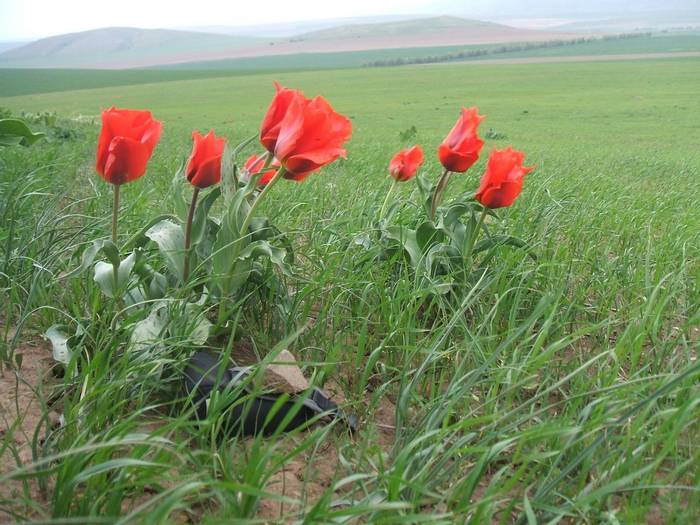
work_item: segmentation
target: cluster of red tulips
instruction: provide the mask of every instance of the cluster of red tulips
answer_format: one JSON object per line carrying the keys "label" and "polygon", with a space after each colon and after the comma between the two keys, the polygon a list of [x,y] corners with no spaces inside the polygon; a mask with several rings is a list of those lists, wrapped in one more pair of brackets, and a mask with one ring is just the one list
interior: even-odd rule
{"label": "cluster of red tulips", "polygon": [[[240,233],[244,235],[253,211],[261,199],[280,178],[302,181],[311,173],[345,155],[344,143],[349,139],[352,129],[350,119],[335,112],[323,97],[308,99],[301,92],[275,84],[276,93],[261,123],[259,139],[264,151],[247,159],[243,167],[241,180],[263,188],[253,203]],[[114,185],[113,240],[116,244],[120,185],[139,178],[145,173],[148,161],[161,136],[162,125],[150,112],[111,108],[102,113],[103,125],[98,143],[96,169],[104,179]],[[474,107],[469,109],[463,108],[459,119],[438,149],[438,157],[445,170],[432,195],[431,219],[433,219],[451,174],[465,172],[478,160],[484,141],[478,136],[478,128],[483,118]],[[475,197],[486,209],[510,206],[520,193],[525,175],[533,169],[523,166],[524,153],[509,148],[492,151]],[[205,137],[195,130],[193,137],[193,148],[184,173],[194,189],[185,236],[185,251],[189,251],[189,232],[199,190],[220,183],[225,139],[216,136],[212,130]],[[422,148],[417,145],[398,152],[391,160],[388,171],[396,183],[413,179],[424,160]]]}
{"label": "cluster of red tulips", "polygon": [[[438,148],[438,157],[445,170],[434,194],[432,212],[433,217],[451,173],[464,173],[477,162],[484,142],[478,135],[478,127],[485,117],[478,114],[477,107],[462,109],[461,116],[453,128]],[[476,199],[485,207],[492,209],[510,206],[521,192],[524,178],[533,168],[523,166],[524,157],[523,153],[509,147],[503,150],[495,149],[491,151],[487,166],[475,195]],[[396,182],[408,181],[415,176],[424,159],[422,148],[417,145],[398,152],[392,159],[389,165],[389,172]]]}
{"label": "cluster of red tulips", "polygon": [[[345,155],[343,145],[351,136],[352,128],[349,118],[335,112],[323,97],[308,99],[301,92],[275,84],[276,93],[261,124],[259,140],[266,151],[258,155],[253,155],[245,162],[242,175],[245,181],[255,177],[257,186],[265,186],[267,191],[281,178],[302,181],[311,173]],[[96,170],[108,182],[114,185],[114,201],[112,236],[116,244],[120,185],[135,180],[144,175],[149,160],[162,134],[162,123],[154,119],[151,112],[112,108],[102,112],[103,124],[97,147]],[[205,136],[194,130],[192,151],[186,166],[185,175],[194,188],[190,219],[195,207],[199,190],[220,183],[221,169],[226,140],[216,136],[212,130]]]}

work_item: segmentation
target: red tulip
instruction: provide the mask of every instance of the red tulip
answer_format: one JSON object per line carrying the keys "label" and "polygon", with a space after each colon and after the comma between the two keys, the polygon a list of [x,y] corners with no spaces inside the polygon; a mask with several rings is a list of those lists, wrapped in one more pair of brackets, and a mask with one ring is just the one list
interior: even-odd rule
{"label": "red tulip", "polygon": [[282,122],[292,101],[297,98],[305,99],[302,93],[298,91],[283,87],[279,83],[275,82],[276,93],[270,105],[261,125],[260,138],[261,143],[270,153],[274,153]]}
{"label": "red tulip", "polygon": [[523,153],[509,147],[503,150],[492,149],[488,162],[487,167],[475,196],[478,201],[485,206],[492,209],[511,206],[521,191],[525,175],[532,171],[535,167],[526,167],[522,165],[524,158]]}
{"label": "red tulip", "polygon": [[399,182],[407,181],[414,177],[418,169],[422,164],[424,159],[423,152],[420,146],[417,145],[400,151],[391,159],[389,166],[389,171],[392,177]]}
{"label": "red tulip", "polygon": [[[262,169],[266,160],[266,156],[261,156],[251,155],[244,164],[243,171],[243,177],[245,182],[251,177],[258,174]],[[264,186],[268,184],[279,168],[281,163],[275,158],[270,165],[270,169],[264,172],[257,182],[257,186]]]}
{"label": "red tulip", "polygon": [[322,96],[309,100],[300,95],[293,98],[281,123],[274,156],[279,159],[285,169],[284,178],[299,181],[303,180],[311,173],[341,157],[345,157],[346,150],[341,147],[351,137],[352,125],[348,118],[335,112],[328,102]]}
{"label": "red tulip", "polygon": [[112,108],[102,112],[102,120],[103,124],[99,138],[96,159],[96,171],[108,182],[115,185],[120,185],[139,178],[145,173],[147,164],[154,149],[159,140],[162,130],[162,123],[152,118],[151,112]]}
{"label": "red tulip", "polygon": [[438,152],[440,161],[446,170],[454,172],[465,172],[478,160],[480,152],[484,144],[477,134],[477,129],[480,123],[486,116],[479,116],[476,106],[469,109],[462,108],[461,115],[458,121],[440,146]]}
{"label": "red tulip", "polygon": [[221,178],[221,163],[225,145],[225,138],[216,138],[214,131],[210,131],[206,136],[202,136],[199,132],[193,130],[192,137],[194,142],[192,152],[188,161],[185,174],[189,182],[193,185],[201,189],[211,186],[220,182]]}

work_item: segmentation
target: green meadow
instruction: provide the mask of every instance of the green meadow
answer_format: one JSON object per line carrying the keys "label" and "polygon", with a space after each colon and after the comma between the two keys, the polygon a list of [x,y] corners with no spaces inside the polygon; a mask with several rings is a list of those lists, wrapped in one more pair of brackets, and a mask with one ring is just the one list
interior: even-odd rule
{"label": "green meadow", "polygon": [[624,39],[600,40],[553,47],[535,48],[521,51],[501,52],[498,44],[483,45],[382,49],[348,52],[310,53],[276,56],[266,56],[176,64],[145,69],[105,70],[61,69],[0,69],[0,97],[134,85],[246,75],[258,75],[283,71],[298,71],[347,68],[362,68],[378,61],[426,59],[465,52],[484,50],[490,52],[485,55],[462,59],[472,61],[491,59],[558,57],[585,55],[644,54],[652,53],[700,52],[700,33],[689,31],[676,33],[657,33],[653,35]]}
{"label": "green meadow", "polygon": [[[90,336],[98,353],[84,352],[73,366],[44,385],[41,421],[31,437],[32,457],[21,459],[14,442],[0,434],[0,455],[10,455],[17,466],[0,479],[15,488],[11,497],[0,491],[0,515],[9,519],[63,523],[570,523],[698,523],[700,519],[700,212],[700,58],[616,62],[509,65],[438,65],[212,76],[191,71],[127,72],[79,72],[83,89],[42,92],[25,83],[30,71],[2,71],[0,105],[16,115],[55,112],[59,119],[46,140],[28,148],[0,149],[0,342],[6,355],[21,354],[28,343],[43,348],[42,334],[53,324],[75,325],[77,319],[91,318]],[[288,284],[295,298],[285,334],[271,334],[242,313],[240,324],[263,356],[282,340],[304,365],[305,375],[332,392],[346,411],[360,416],[361,430],[353,436],[338,425],[296,431],[281,438],[213,438],[215,425],[195,425],[182,407],[177,378],[154,371],[180,365],[192,349],[174,340],[154,362],[138,360],[112,324],[120,316],[108,307],[89,275],[67,280],[60,275],[80,264],[80,253],[93,238],[109,235],[111,191],[93,170],[100,111],[110,106],[149,109],[165,126],[145,177],[123,187],[120,232],[125,240],[154,215],[173,211],[171,181],[191,148],[191,130],[216,130],[234,146],[257,133],[276,80],[312,96],[321,95],[354,123],[346,157],[299,183],[281,180],[263,204],[265,214],[291,239],[299,264]],[[536,169],[527,176],[521,197],[490,226],[526,240],[537,257],[503,246],[491,260],[489,271],[459,302],[441,303],[436,316],[424,316],[424,303],[434,297],[406,273],[395,273],[389,261],[370,261],[354,239],[369,230],[389,188],[388,161],[399,148],[421,143],[427,155],[422,171],[435,181],[441,174],[435,151],[465,105],[488,115],[480,130],[487,142],[479,162],[468,173],[452,177],[447,200],[475,192],[490,149],[514,145]],[[415,183],[398,186],[399,222],[415,214]],[[44,72],[42,91],[51,91],[52,82],[73,86],[67,72]],[[50,412],[63,414],[61,426],[48,425]],[[241,156],[261,150],[254,141]]]}

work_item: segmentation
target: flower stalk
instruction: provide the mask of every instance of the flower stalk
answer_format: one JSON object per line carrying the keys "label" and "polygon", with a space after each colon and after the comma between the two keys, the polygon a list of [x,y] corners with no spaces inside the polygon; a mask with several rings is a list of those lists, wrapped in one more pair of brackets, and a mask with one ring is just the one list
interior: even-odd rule
{"label": "flower stalk", "polygon": [[484,207],[476,227],[471,236],[470,236],[468,248],[465,252],[465,255],[470,258],[477,239],[484,225],[486,216],[488,212],[488,208]]}
{"label": "flower stalk", "polygon": [[434,192],[431,204],[430,219],[434,220],[437,209],[441,202],[448,183],[451,177],[452,172],[446,168],[438,183]]}
{"label": "flower stalk", "polygon": [[395,179],[394,179],[387,193],[384,201],[379,213],[378,220],[381,220],[384,216],[384,214],[390,198],[396,187],[399,181]]}
{"label": "flower stalk", "polygon": [[259,204],[271,190],[277,182],[287,172],[283,165],[277,171],[270,181],[263,189],[253,202],[248,212],[240,229],[240,237],[242,238],[247,234],[247,230],[254,215],[255,211]]}
{"label": "flower stalk", "polygon": [[189,279],[191,251],[191,239],[192,225],[197,202],[200,190],[201,189],[195,186],[188,214],[185,231],[184,261],[183,270],[183,282],[186,283]]}
{"label": "flower stalk", "polygon": [[113,199],[112,222],[112,242],[117,246],[117,237],[118,219],[118,215],[120,203],[120,185],[116,183],[113,187]]}

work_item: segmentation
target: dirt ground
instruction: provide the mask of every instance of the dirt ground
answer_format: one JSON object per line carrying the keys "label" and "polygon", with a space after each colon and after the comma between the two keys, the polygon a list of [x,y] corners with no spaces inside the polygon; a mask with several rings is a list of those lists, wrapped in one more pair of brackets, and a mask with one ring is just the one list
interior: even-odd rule
{"label": "dirt ground", "polygon": [[[332,444],[327,444],[311,458],[311,463],[298,458],[286,464],[271,477],[265,489],[268,493],[283,496],[305,502],[306,507],[312,506],[333,483],[337,481],[339,462],[337,451]],[[291,506],[274,499],[263,499],[258,511],[258,518],[274,523],[282,523],[291,522],[299,518],[303,507],[299,506]],[[394,441],[395,406],[387,399],[382,399],[372,418],[383,423],[379,428],[378,443],[385,452],[389,451]],[[345,400],[339,390],[329,387],[328,392],[341,406]],[[295,442],[289,442],[288,446],[293,446]]]}
{"label": "dirt ground", "polygon": [[[0,374],[0,475],[7,474],[31,463],[34,459],[33,448],[38,446],[49,427],[57,424],[59,415],[46,409],[47,391],[53,380],[50,372],[52,364],[51,352],[44,340],[37,340],[21,344],[15,351],[22,356],[22,367],[18,370],[4,368]],[[287,463],[272,475],[265,489],[269,493],[297,500],[298,504],[284,503],[274,499],[265,499],[261,502],[257,517],[272,523],[280,523],[288,521],[302,512],[303,508],[314,504],[338,477],[338,454],[334,444],[330,441],[307,456],[302,455]],[[27,482],[13,481],[0,484],[0,524],[16,522],[10,512],[15,511],[25,515],[40,515],[19,502],[32,500],[38,509],[47,507],[46,497],[34,479]],[[378,444],[387,452],[394,442],[394,405],[387,399],[382,399],[373,417],[382,423],[378,430]],[[327,393],[341,406],[346,402],[340,387],[332,384],[326,388]],[[300,437],[288,437],[279,443],[282,448],[292,450]]]}
{"label": "dirt ground", "polygon": [[[4,368],[0,373],[0,475],[7,474],[33,461],[33,447],[38,447],[48,427],[57,423],[57,414],[47,411],[45,406],[46,388],[50,381],[48,377],[52,361],[50,351],[42,340],[22,344],[14,351],[22,357],[22,364],[19,370]],[[27,510],[19,508],[17,501],[29,498],[40,505],[44,498],[36,481],[32,480],[26,482],[14,480],[0,484],[0,509]],[[10,523],[11,517],[0,510],[0,523]]]}

